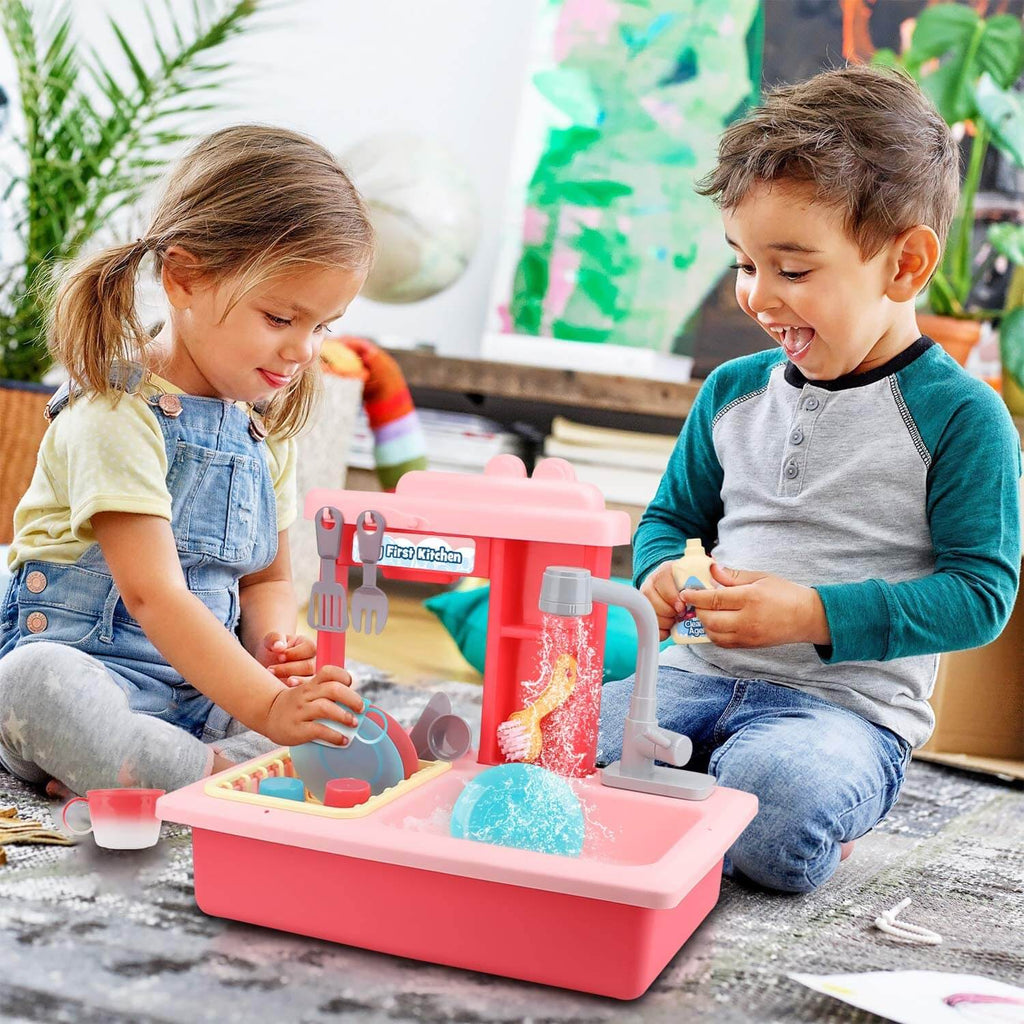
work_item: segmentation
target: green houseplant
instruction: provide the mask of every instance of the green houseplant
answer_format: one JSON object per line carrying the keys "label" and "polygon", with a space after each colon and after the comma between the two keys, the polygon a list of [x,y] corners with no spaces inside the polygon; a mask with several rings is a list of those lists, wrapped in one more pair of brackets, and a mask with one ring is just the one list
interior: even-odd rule
{"label": "green houseplant", "polygon": [[108,222],[113,213],[132,204],[164,167],[168,147],[187,138],[187,117],[213,109],[212,93],[220,84],[228,65],[213,59],[213,52],[239,33],[259,6],[259,0],[233,0],[174,5],[167,0],[163,30],[147,9],[155,61],[148,68],[116,21],[109,22],[123,60],[124,74],[105,66],[95,50],[86,51],[74,37],[70,6],[41,5],[37,12],[27,0],[0,0],[0,20],[16,68],[22,127],[14,139],[22,157],[21,166],[8,173],[2,194],[5,224],[18,238],[20,250],[0,267],[0,378],[37,382],[50,366],[44,335],[44,301],[41,291],[56,265],[73,258]]}
{"label": "green houseplant", "polygon": [[[986,156],[993,145],[1018,168],[1024,167],[1024,104],[1014,87],[1024,70],[1024,30],[1018,17],[999,13],[986,18],[965,4],[943,3],[926,8],[917,17],[909,47],[900,56],[889,50],[879,50],[873,61],[901,66],[919,82],[950,127],[965,130],[969,138],[967,166],[961,192],[960,207],[941,263],[930,284],[927,299],[931,313],[975,328],[985,319],[1000,323],[1004,363],[1011,378],[1017,362],[1006,355],[1024,343],[1024,323],[1015,308],[997,309],[978,308],[970,299],[980,272],[975,235],[975,206]],[[986,238],[994,253],[1006,257],[1015,268],[1024,265],[1024,226],[1002,223],[989,226]],[[943,325],[931,322],[932,331],[939,334]],[[1020,290],[1009,289],[1008,300]]]}
{"label": "green houseplant", "polygon": [[121,60],[119,69],[108,67],[95,51],[84,49],[74,36],[70,4],[0,0],[0,21],[17,76],[20,118],[14,118],[14,147],[20,154],[13,167],[0,167],[0,220],[4,249],[0,256],[0,545],[11,542],[13,509],[31,479],[37,446],[46,425],[41,413],[50,390],[38,383],[51,365],[45,338],[45,290],[55,268],[74,257],[140,196],[164,167],[169,148],[187,137],[188,117],[213,108],[213,92],[221,86],[228,64],[215,59],[215,51],[242,31],[260,5],[260,0],[192,0],[191,5],[163,0],[159,28],[154,11],[144,8],[151,31],[145,50],[156,56],[146,65],[119,24],[109,21]]}

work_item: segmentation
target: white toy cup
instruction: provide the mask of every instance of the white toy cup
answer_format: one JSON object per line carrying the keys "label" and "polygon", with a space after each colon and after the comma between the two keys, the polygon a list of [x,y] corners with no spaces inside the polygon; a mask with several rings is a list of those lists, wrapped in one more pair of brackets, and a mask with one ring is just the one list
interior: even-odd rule
{"label": "white toy cup", "polygon": [[[84,835],[92,832],[96,845],[110,849],[140,849],[155,846],[160,834],[161,821],[155,814],[155,802],[166,791],[159,789],[118,788],[87,791],[86,797],[74,797],[62,809],[62,820],[66,828],[75,835]],[[68,811],[79,802],[84,803],[88,809],[90,825],[84,829],[77,827],[68,820]]]}

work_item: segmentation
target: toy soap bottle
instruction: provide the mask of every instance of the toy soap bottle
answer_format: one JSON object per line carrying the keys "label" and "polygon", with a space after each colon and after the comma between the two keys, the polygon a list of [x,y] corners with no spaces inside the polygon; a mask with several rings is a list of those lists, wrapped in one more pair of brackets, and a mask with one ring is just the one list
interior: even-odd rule
{"label": "toy soap bottle", "polygon": [[[674,562],[672,568],[674,582],[679,590],[690,589],[709,589],[713,586],[710,570],[712,559],[706,554],[699,538],[687,539],[686,547],[683,556]],[[687,605],[682,617],[671,630],[671,638],[678,644],[706,643],[710,642],[693,606]]]}

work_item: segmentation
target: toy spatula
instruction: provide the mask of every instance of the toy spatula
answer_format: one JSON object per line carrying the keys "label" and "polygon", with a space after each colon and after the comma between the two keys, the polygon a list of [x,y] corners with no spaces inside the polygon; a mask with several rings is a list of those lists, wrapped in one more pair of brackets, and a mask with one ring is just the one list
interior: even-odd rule
{"label": "toy spatula", "polygon": [[[343,516],[337,508],[326,506],[316,512],[315,521],[318,554],[320,559],[320,580],[312,585],[307,615],[307,621],[311,628],[331,632],[345,632],[348,622],[345,589],[336,579],[336,564],[340,554],[343,531]],[[330,525],[325,521],[328,515],[331,521]]]}

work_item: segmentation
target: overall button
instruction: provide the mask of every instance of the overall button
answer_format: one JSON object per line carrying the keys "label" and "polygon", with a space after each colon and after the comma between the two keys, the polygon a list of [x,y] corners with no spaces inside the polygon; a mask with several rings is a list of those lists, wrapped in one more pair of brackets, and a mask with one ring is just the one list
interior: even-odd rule
{"label": "overall button", "polygon": [[266,438],[268,431],[263,417],[254,410],[250,410],[250,420],[248,429],[251,437],[258,442],[262,441]]}
{"label": "overall button", "polygon": [[33,612],[28,615],[26,619],[26,625],[29,631],[34,634],[42,632],[47,628],[48,622],[46,615],[40,612]]}
{"label": "overall button", "polygon": [[32,571],[26,576],[25,583],[27,589],[34,594],[39,594],[47,587],[47,580],[45,574],[40,571]]}
{"label": "overall button", "polygon": [[180,398],[176,395],[172,394],[161,394],[157,400],[157,404],[161,411],[169,418],[177,418],[182,414],[183,408]]}
{"label": "overall button", "polygon": [[804,439],[804,434],[801,428],[797,428],[790,434],[790,442],[795,445],[801,444]]}
{"label": "overall button", "polygon": [[786,464],[784,471],[784,475],[789,479],[795,479],[800,473],[799,467],[794,461]]}
{"label": "overall button", "polygon": [[813,411],[819,407],[820,403],[819,399],[812,395],[806,398],[803,403],[803,407],[808,410]]}

